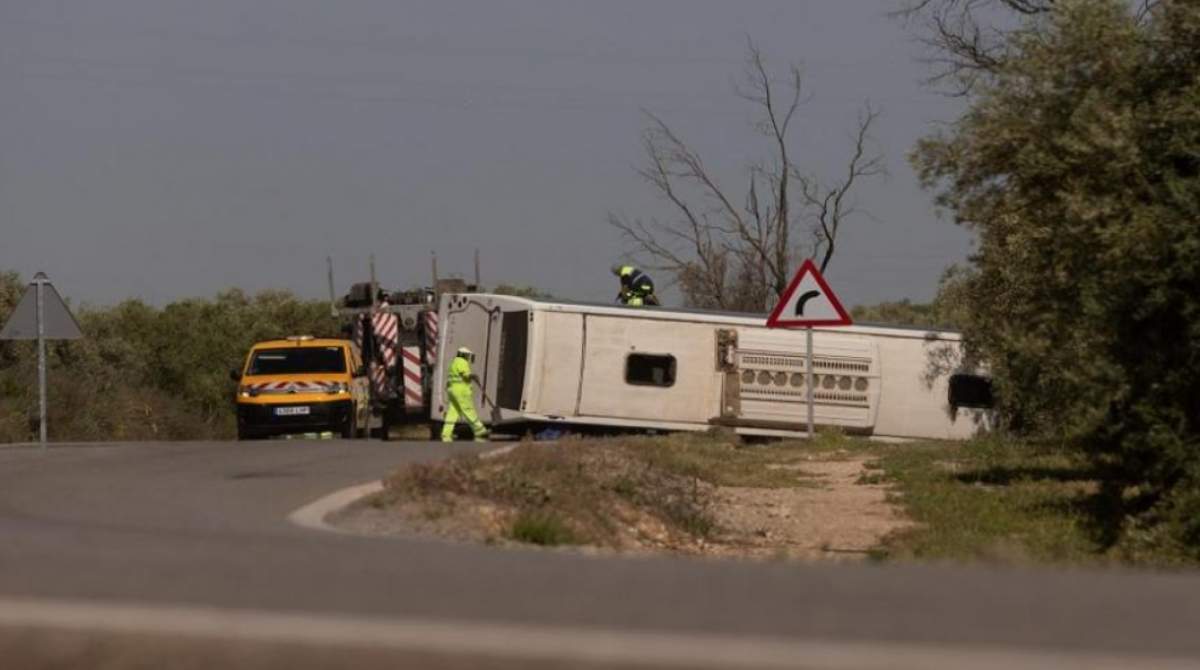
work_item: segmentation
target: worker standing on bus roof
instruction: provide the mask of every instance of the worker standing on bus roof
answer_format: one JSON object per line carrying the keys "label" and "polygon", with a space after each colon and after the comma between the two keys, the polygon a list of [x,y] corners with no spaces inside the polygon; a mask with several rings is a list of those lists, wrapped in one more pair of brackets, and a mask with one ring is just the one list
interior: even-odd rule
{"label": "worker standing on bus roof", "polygon": [[471,382],[479,383],[479,377],[472,373],[471,364],[475,358],[473,352],[468,347],[459,347],[448,371],[446,385],[446,395],[447,405],[441,437],[443,442],[452,442],[455,426],[460,416],[470,424],[476,441],[486,441],[488,430],[479,419],[475,408]]}
{"label": "worker standing on bus roof", "polygon": [[623,304],[631,306],[654,305],[660,305],[655,295],[653,282],[647,274],[634,266],[617,264],[612,267],[612,272],[619,278],[621,283],[617,301]]}

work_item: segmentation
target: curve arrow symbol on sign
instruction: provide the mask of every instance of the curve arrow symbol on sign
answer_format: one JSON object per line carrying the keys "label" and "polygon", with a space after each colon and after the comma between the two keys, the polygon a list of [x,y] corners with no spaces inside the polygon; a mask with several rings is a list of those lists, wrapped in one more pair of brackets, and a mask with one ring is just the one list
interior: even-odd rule
{"label": "curve arrow symbol on sign", "polygon": [[800,296],[796,304],[795,313],[796,316],[803,316],[805,305],[808,301],[821,295],[820,291],[814,290],[809,290]]}
{"label": "curve arrow symbol on sign", "polygon": [[810,328],[816,326],[842,326],[851,325],[853,321],[823,277],[812,259],[806,259],[779,298],[767,319],[766,326],[770,328]]}

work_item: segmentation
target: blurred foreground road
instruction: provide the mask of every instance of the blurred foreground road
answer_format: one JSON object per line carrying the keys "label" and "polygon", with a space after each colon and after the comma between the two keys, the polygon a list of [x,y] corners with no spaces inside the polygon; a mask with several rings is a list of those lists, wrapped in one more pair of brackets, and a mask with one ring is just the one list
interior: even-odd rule
{"label": "blurred foreground road", "polygon": [[232,668],[379,667],[462,668],[755,667],[870,668],[899,667],[1200,667],[1200,575],[911,566],[769,564],[664,558],[587,557],[570,552],[507,550],[429,540],[364,538],[299,528],[286,520],[291,511],[338,489],[378,478],[399,464],[479,449],[471,444],[276,441],[252,443],[141,443],[0,449],[0,667],[219,667]]}

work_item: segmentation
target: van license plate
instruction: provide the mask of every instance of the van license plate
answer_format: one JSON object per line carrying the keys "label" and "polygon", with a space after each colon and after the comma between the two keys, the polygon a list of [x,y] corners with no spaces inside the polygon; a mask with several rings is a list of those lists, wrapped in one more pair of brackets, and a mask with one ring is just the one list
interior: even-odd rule
{"label": "van license plate", "polygon": [[296,407],[281,407],[275,408],[275,416],[281,416],[308,415],[310,414],[310,407],[306,406],[298,406]]}

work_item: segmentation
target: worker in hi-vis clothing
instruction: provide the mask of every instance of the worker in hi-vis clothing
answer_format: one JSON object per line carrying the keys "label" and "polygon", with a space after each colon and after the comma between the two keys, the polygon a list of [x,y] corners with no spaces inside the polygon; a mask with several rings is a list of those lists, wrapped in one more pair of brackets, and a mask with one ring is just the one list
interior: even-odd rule
{"label": "worker in hi-vis clothing", "polygon": [[620,279],[620,291],[617,297],[619,303],[630,306],[656,305],[660,304],[655,295],[653,282],[649,276],[634,266],[617,264],[612,267],[612,273]]}
{"label": "worker in hi-vis clothing", "polygon": [[479,383],[479,378],[472,373],[471,364],[475,358],[473,352],[468,347],[460,347],[449,368],[446,380],[446,396],[447,404],[441,436],[442,442],[449,442],[453,440],[455,426],[461,416],[470,424],[476,441],[487,441],[488,430],[479,419],[474,404],[472,382]]}

